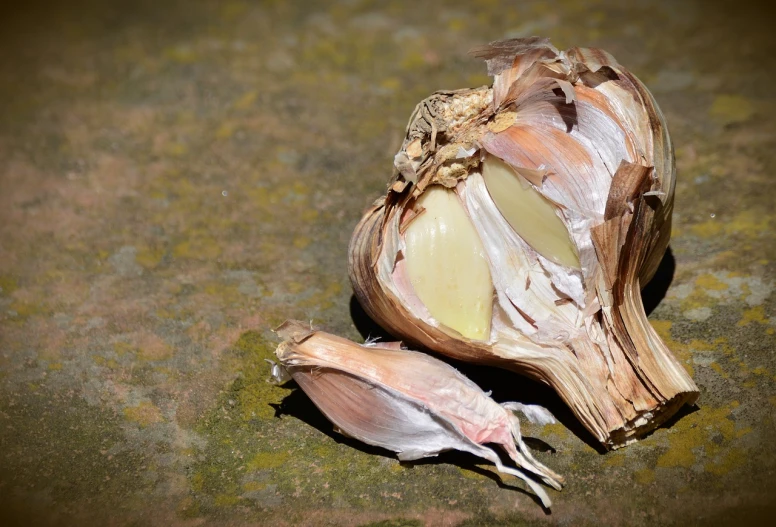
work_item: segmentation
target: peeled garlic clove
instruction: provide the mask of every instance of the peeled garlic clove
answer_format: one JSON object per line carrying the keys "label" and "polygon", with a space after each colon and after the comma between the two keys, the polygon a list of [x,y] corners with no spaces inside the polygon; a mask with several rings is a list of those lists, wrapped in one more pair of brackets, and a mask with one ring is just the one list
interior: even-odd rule
{"label": "peeled garlic clove", "polygon": [[488,156],[482,163],[482,176],[489,192],[499,211],[523,240],[546,258],[556,263],[578,269],[580,264],[566,227],[558,216],[557,207],[545,198],[517,173],[499,158]]}
{"label": "peeled garlic clove", "polygon": [[433,187],[422,195],[414,205],[422,211],[406,227],[404,237],[407,275],[416,295],[435,319],[470,339],[485,340],[489,337],[491,317],[493,290],[490,274],[481,241],[456,194],[442,187]]}
{"label": "peeled garlic clove", "polygon": [[[698,388],[649,325],[638,292],[654,274],[669,242],[675,173],[672,145],[662,114],[646,87],[603,50],[575,48],[560,52],[545,39],[531,38],[493,43],[478,50],[494,80],[493,87],[437,93],[422,102],[409,123],[403,147],[395,158],[396,172],[385,197],[377,201],[357,225],[349,249],[350,276],[357,297],[368,314],[398,338],[455,358],[505,367],[551,385],[589,431],[607,448],[620,447],[651,431],[698,395]],[[429,241],[411,230],[424,214],[418,204],[439,193],[460,204],[474,231],[455,243],[455,254],[483,254],[493,292],[489,323],[483,322],[485,291],[484,271],[447,274],[456,258],[426,245]],[[473,283],[450,291],[453,297],[424,291],[468,281],[471,273]],[[419,254],[424,274],[413,271],[413,259]],[[427,239],[433,229],[417,224]],[[451,301],[460,292],[471,299]]]}
{"label": "peeled garlic clove", "polygon": [[[366,443],[397,452],[400,460],[412,460],[433,456],[448,450],[464,451],[493,462],[500,472],[516,476],[526,482],[547,508],[552,502],[539,484],[525,474],[530,473],[548,485],[560,490],[564,479],[534,459],[522,440],[518,420],[507,408],[511,403],[500,405],[491,399],[476,385],[450,366],[427,355],[402,349],[396,343],[360,345],[339,337],[313,329],[299,322],[287,321],[276,332],[286,340],[275,351],[280,363],[328,419],[346,435]],[[484,444],[498,444],[520,469],[504,466],[496,452]]]}

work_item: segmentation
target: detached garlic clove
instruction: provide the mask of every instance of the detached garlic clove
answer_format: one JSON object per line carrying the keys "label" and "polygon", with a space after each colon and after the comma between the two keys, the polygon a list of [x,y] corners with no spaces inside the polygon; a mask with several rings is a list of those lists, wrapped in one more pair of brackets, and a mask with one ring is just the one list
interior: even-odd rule
{"label": "detached garlic clove", "polygon": [[[448,450],[461,450],[493,462],[500,472],[515,476],[525,481],[546,507],[550,507],[551,501],[544,490],[526,472],[559,491],[564,479],[534,459],[521,438],[519,420],[507,408],[517,403],[506,403],[502,406],[492,400],[476,385],[450,366],[427,355],[402,349],[396,343],[360,345],[339,337],[315,330],[297,321],[287,321],[276,332],[286,340],[278,347],[276,354],[281,364],[327,418],[343,433],[360,441],[396,452],[400,460],[412,460],[433,456]],[[484,444],[498,444],[520,469],[504,466],[497,453]]]}
{"label": "detached garlic clove", "polygon": [[[618,448],[648,433],[698,396],[698,388],[649,325],[638,292],[654,274],[668,244],[675,177],[673,150],[662,114],[646,87],[603,50],[575,48],[560,52],[546,40],[534,37],[493,43],[478,50],[494,80],[493,87],[436,93],[421,103],[409,122],[404,145],[394,160],[396,170],[385,197],[374,204],[355,229],[349,252],[350,275],[357,297],[368,314],[398,338],[455,358],[505,367],[551,385],[589,431],[607,448]],[[444,194],[448,203],[460,203],[466,217],[455,222],[472,226],[474,233],[446,239],[447,254],[433,246],[442,227],[424,227],[421,203]],[[455,271],[453,255],[482,254],[488,272]],[[492,287],[492,306],[482,305]],[[422,273],[412,266],[420,261]]]}

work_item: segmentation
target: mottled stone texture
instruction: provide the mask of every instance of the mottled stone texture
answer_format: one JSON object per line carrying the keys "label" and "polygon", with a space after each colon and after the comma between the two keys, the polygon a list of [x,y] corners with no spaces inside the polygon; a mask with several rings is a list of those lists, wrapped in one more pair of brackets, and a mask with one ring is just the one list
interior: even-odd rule
{"label": "mottled stone texture", "polygon": [[[776,68],[769,14],[748,3],[641,1],[628,8],[621,1],[314,2],[73,1],[4,8],[0,30],[0,520],[7,523],[75,525],[510,525],[514,524],[633,525],[751,522],[771,513],[775,483],[776,345],[776,134]],[[299,391],[269,385],[267,363],[277,342],[270,329],[287,317],[309,319],[354,340],[374,332],[351,299],[345,264],[347,240],[363,208],[382,191],[414,103],[433,91],[486,84],[483,65],[465,55],[469,48],[489,40],[536,34],[550,36],[558,46],[603,46],[649,85],[667,115],[677,149],[679,173],[672,251],[647,300],[655,308],[650,319],[702,388],[699,405],[640,443],[602,455],[546,389],[484,367],[463,369],[500,400],[539,401],[557,411],[563,424],[525,428],[539,457],[569,481],[549,515],[509,477],[500,485],[493,469],[468,456],[453,454],[406,466],[385,452],[339,437]]]}

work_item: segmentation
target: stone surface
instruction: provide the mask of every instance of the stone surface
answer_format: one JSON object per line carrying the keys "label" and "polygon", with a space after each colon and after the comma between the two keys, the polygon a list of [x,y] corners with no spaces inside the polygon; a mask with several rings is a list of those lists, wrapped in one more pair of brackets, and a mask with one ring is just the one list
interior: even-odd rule
{"label": "stone surface", "polygon": [[[0,514],[5,524],[112,525],[505,525],[517,524],[628,525],[758,522],[774,512],[776,407],[776,233],[775,67],[769,17],[753,3],[645,1],[632,8],[618,1],[430,2],[321,2],[91,1],[32,3],[5,11],[0,27]],[[463,369],[499,399],[541,402],[557,412],[562,424],[525,428],[541,459],[569,480],[548,514],[509,476],[501,485],[492,468],[466,455],[451,454],[417,464],[401,464],[389,453],[359,445],[336,434],[302,393],[266,383],[276,340],[270,329],[288,317],[308,319],[355,340],[374,332],[352,300],[345,265],[347,241],[362,209],[382,191],[413,105],[433,91],[486,84],[485,67],[465,54],[473,46],[493,39],[534,34],[548,35],[557,44],[605,47],[651,87],[665,112],[675,141],[679,171],[672,253],[647,298],[653,323],[702,388],[699,404],[638,444],[607,454],[599,453],[547,390],[504,373],[478,368]]]}

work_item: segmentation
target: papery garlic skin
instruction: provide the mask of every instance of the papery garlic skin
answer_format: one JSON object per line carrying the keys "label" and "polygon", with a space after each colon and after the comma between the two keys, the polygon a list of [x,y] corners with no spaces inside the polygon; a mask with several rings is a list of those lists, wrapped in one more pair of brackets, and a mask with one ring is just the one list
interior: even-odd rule
{"label": "papery garlic skin", "polygon": [[[540,409],[523,407],[515,402],[500,405],[491,399],[475,384],[445,363],[424,354],[403,349],[396,343],[360,345],[339,337],[313,329],[297,321],[288,321],[275,331],[286,340],[278,347],[276,354],[282,366],[322,412],[342,433],[366,443],[397,452],[400,460],[413,460],[436,455],[447,450],[462,450],[493,462],[501,472],[516,476],[525,481],[547,508],[552,503],[544,490],[524,472],[529,473],[559,491],[564,479],[534,459],[521,439],[518,418],[511,413],[510,408],[529,412],[539,418],[548,418]],[[486,443],[498,444],[521,470],[503,465],[498,455]]]}
{"label": "papery garlic skin", "polygon": [[[492,43],[476,52],[487,61],[493,87],[438,93],[419,104],[408,126],[404,145],[395,158],[396,172],[385,198],[375,203],[356,228],[350,245],[350,275],[357,297],[370,316],[401,339],[456,358],[506,367],[551,385],[604,447],[618,448],[657,427],[685,403],[691,403],[698,397],[698,388],[648,324],[638,292],[653,275],[668,244],[675,175],[672,145],[661,113],[649,91],[605,51],[577,48],[559,52],[545,39],[533,38]],[[495,294],[488,339],[470,337],[438,320],[439,308],[423,301],[422,284],[413,283],[405,261],[407,220],[420,212],[417,204],[429,192],[457,193],[484,249]],[[508,168],[514,173],[519,187],[506,177]]]}

